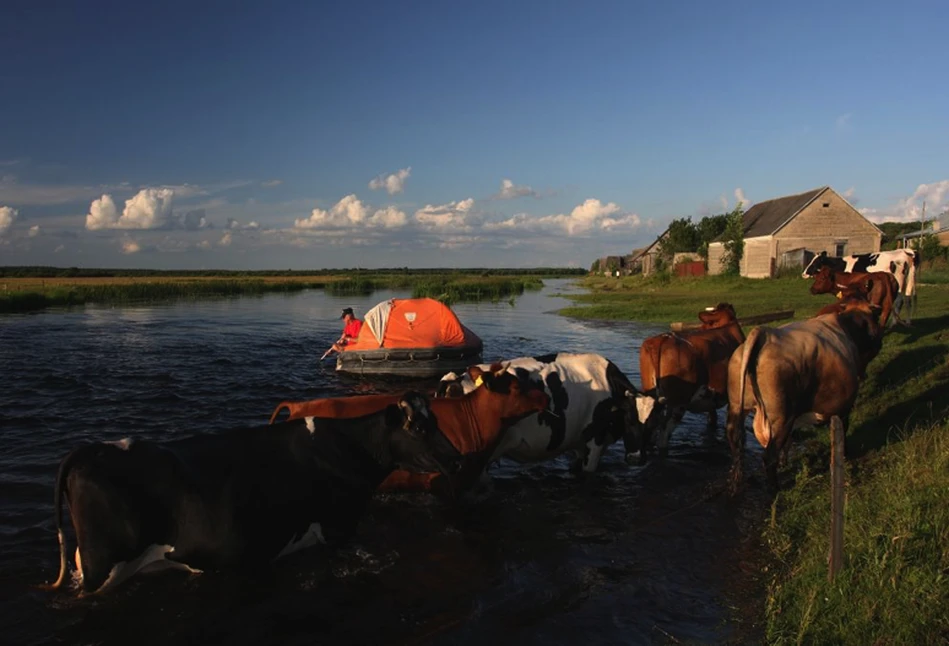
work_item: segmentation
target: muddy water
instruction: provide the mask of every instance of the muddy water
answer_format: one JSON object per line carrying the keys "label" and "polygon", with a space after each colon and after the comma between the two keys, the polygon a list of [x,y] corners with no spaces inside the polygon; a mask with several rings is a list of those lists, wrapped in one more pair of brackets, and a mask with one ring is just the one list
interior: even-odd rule
{"label": "muddy water", "polygon": [[[13,644],[316,643],[397,644],[468,644],[501,643],[576,644],[723,643],[742,637],[735,630],[742,604],[735,600],[736,573],[744,569],[742,546],[761,504],[731,501],[719,493],[729,465],[722,432],[709,438],[702,418],[689,416],[673,438],[668,462],[635,469],[624,465],[620,443],[607,453],[597,474],[580,478],[569,474],[566,458],[525,466],[505,461],[493,468],[493,486],[458,507],[442,506],[427,495],[379,495],[351,545],[334,555],[311,549],[262,572],[212,573],[190,578],[177,573],[140,577],[108,598],[87,602],[37,591],[29,586],[55,577],[57,558],[51,491],[58,461],[77,442],[87,439],[115,440],[131,435],[160,439],[195,431],[266,422],[277,402],[351,393],[395,392],[409,385],[433,388],[434,382],[395,383],[342,377],[316,360],[339,331],[338,310],[348,305],[360,314],[397,291],[343,299],[312,293],[129,307],[89,307],[0,318],[0,560],[0,642]],[[547,281],[547,288],[510,304],[464,304],[454,307],[463,321],[484,339],[486,360],[561,351],[593,351],[606,355],[638,384],[637,352],[642,339],[661,330],[653,326],[580,322],[551,313],[567,302],[555,294],[572,288],[568,281]]]}

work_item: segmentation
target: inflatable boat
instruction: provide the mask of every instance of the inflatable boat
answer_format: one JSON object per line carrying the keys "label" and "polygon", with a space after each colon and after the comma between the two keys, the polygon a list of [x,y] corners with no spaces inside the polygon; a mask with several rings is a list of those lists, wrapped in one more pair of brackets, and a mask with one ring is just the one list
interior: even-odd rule
{"label": "inflatable boat", "polygon": [[367,312],[357,340],[344,348],[337,356],[336,371],[358,375],[389,375],[421,378],[441,376],[450,371],[460,371],[474,364],[482,363],[483,342],[475,333],[462,324],[453,311],[443,303],[431,298],[391,299],[378,304]]}

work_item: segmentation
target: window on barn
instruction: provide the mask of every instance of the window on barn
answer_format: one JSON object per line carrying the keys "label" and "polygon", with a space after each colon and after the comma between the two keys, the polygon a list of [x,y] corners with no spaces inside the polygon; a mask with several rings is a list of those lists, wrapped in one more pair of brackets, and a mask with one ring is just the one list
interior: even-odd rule
{"label": "window on barn", "polygon": [[828,202],[824,202],[822,206],[824,207],[822,208],[828,208],[830,207],[830,203]]}
{"label": "window on barn", "polygon": [[845,243],[836,243],[835,248],[835,257],[843,257],[845,254]]}

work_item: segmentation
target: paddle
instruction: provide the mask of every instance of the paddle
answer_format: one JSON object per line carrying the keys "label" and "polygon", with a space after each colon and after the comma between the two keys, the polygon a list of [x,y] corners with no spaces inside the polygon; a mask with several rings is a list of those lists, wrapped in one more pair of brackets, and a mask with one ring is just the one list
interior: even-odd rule
{"label": "paddle", "polygon": [[321,356],[320,361],[323,361],[332,351],[333,353],[333,348],[331,347]]}

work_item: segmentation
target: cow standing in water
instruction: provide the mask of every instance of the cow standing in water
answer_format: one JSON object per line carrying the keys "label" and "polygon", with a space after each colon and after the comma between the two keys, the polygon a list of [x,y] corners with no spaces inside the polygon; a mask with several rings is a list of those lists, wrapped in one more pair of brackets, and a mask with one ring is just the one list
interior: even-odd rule
{"label": "cow standing in water", "polygon": [[[436,472],[416,473],[398,470],[391,473],[378,488],[383,491],[432,491],[436,493],[460,494],[475,483],[507,429],[523,418],[548,408],[548,398],[541,385],[505,371],[500,365],[486,367],[471,367],[468,372],[484,386],[457,398],[437,398],[431,400],[430,407],[441,432],[463,458],[458,469],[447,475]],[[377,411],[392,403],[394,395],[369,395],[352,397],[319,399],[300,402],[283,402],[277,406],[271,418],[272,423],[282,409],[287,408],[290,420],[309,415],[346,419]]]}
{"label": "cow standing in water", "polygon": [[776,328],[761,326],[754,328],[740,347],[731,357],[728,367],[728,413],[726,429],[733,460],[731,487],[734,493],[742,479],[742,463],[745,440],[744,418],[747,412],[755,411],[753,426],[755,436],[764,449],[764,461],[769,489],[778,490],[777,468],[785,460],[793,428],[828,423],[832,416],[840,416],[846,430],[850,413],[857,396],[860,379],[868,364],[881,350],[882,330],[868,303],[853,300],[841,304],[841,311],[787,324]]}
{"label": "cow standing in water", "polygon": [[[532,357],[521,357],[504,361],[489,368],[503,370],[543,389],[550,401],[547,408],[514,424],[506,432],[492,455],[492,461],[505,457],[521,463],[546,461],[568,451],[577,451],[580,457],[570,466],[573,472],[595,472],[605,448],[622,437],[626,451],[626,461],[631,464],[645,459],[644,442],[645,424],[651,416],[655,401],[652,397],[642,395],[615,364],[601,355],[590,353],[561,353]],[[476,391],[481,384],[481,376],[489,365],[472,366],[460,375],[449,373],[442,378],[435,396],[452,398]]]}
{"label": "cow standing in water", "polygon": [[60,576],[46,589],[58,589],[66,578],[67,566],[61,504],[65,497],[77,539],[75,562],[82,594],[105,592],[139,572],[171,568],[196,573],[205,569],[264,564],[316,543],[337,546],[351,538],[375,489],[396,466],[416,471],[450,471],[461,456],[440,432],[424,396],[410,391],[382,410],[356,419],[336,420],[309,417],[280,424],[198,435],[161,443],[130,439],[86,444],[72,451],[60,464],[54,496],[60,553]]}
{"label": "cow standing in water", "polygon": [[721,303],[698,314],[703,326],[699,329],[676,333],[666,333],[645,339],[640,348],[640,370],[643,392],[654,397],[661,410],[653,426],[660,426],[656,445],[661,457],[666,455],[671,434],[681,421],[685,412],[704,413],[708,415],[707,429],[713,434],[717,427],[717,409],[726,404],[728,395],[728,362],[734,351],[745,339],[733,306],[727,303]]}
{"label": "cow standing in water", "polygon": [[899,286],[894,304],[894,311],[901,316],[904,300],[908,300],[909,305],[903,319],[909,323],[916,306],[916,278],[921,259],[919,251],[911,249],[898,249],[896,250],[857,254],[839,258],[828,256],[825,251],[814,257],[802,272],[802,278],[813,278],[825,266],[837,271],[850,273],[861,272],[888,272],[894,276]]}

